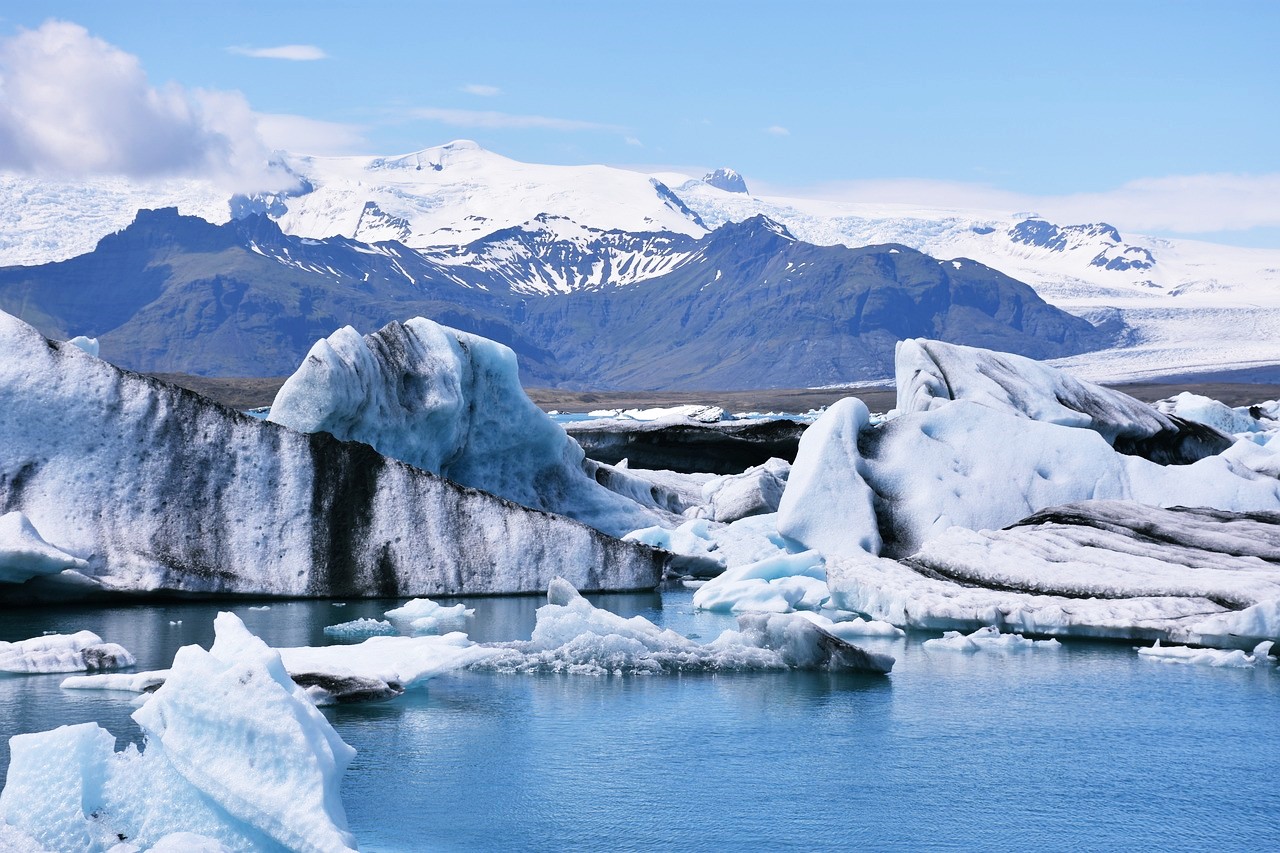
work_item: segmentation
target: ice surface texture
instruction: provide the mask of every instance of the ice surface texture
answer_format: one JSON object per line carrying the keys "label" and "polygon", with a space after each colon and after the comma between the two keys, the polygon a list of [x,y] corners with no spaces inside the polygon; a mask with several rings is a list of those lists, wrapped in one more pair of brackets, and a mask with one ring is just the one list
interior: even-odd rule
{"label": "ice surface texture", "polygon": [[[618,541],[570,519],[528,509],[379,455],[367,445],[341,442],[326,434],[305,435],[235,413],[192,393],[118,369],[71,346],[50,342],[10,315],[0,314],[0,446],[0,511],[21,510],[45,539],[88,562],[86,573],[107,589],[298,595],[385,596],[540,591],[559,573],[585,589],[651,589],[660,577],[662,557],[648,548]],[[0,584],[1,598],[34,595],[27,585]]]}
{"label": "ice surface texture", "polygon": [[288,676],[278,654],[248,632],[235,616],[224,613],[215,621],[216,639],[209,652],[195,645],[180,648],[164,685],[133,716],[146,735],[146,749],[115,752],[115,737],[92,722],[13,738],[8,782],[0,796],[0,817],[53,850],[106,851],[121,841],[146,848],[175,832],[192,832],[242,851],[336,851],[354,849],[339,794],[340,779],[355,754]]}
{"label": "ice surface texture", "polygon": [[340,439],[364,442],[387,456],[530,507],[569,516],[616,536],[657,522],[659,516],[595,483],[582,469],[583,451],[563,429],[530,401],[520,385],[515,354],[506,346],[417,317],[404,323],[392,323],[366,337],[347,326],[315,344],[297,372],[288,379],[273,403],[269,420],[306,433],[327,432]]}
{"label": "ice surface texture", "polygon": [[134,656],[118,644],[104,642],[99,636],[89,631],[80,631],[71,635],[49,635],[16,642],[0,642],[0,672],[23,673],[54,673],[84,671],[102,671],[134,666]]}

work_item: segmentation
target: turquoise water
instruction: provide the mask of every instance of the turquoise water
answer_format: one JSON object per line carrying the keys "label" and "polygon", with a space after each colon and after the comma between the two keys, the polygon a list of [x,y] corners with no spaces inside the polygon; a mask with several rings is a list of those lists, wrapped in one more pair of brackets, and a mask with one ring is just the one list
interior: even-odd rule
{"label": "turquoise water", "polygon": [[[729,850],[823,849],[1280,850],[1280,726],[1280,674],[1271,668],[1243,671],[1164,665],[1141,660],[1128,646],[1090,643],[1010,656],[927,653],[914,637],[865,643],[899,658],[892,676],[781,674],[592,677],[465,674],[443,677],[390,703],[325,709],[341,736],[360,751],[343,784],[349,820],[363,850]],[[0,640],[87,628],[134,651],[141,668],[164,667],[180,644],[212,641],[212,616],[230,608],[273,645],[321,644],[325,625],[380,613],[397,602],[275,603],[265,612],[239,603],[0,611]],[[137,737],[128,696],[59,690],[57,676],[0,677],[0,733],[7,735],[96,719],[123,739]],[[734,620],[691,611],[689,592],[594,598],[595,602],[628,616],[637,613],[708,641]],[[479,611],[471,634],[478,640],[527,638],[538,598],[468,601]]]}

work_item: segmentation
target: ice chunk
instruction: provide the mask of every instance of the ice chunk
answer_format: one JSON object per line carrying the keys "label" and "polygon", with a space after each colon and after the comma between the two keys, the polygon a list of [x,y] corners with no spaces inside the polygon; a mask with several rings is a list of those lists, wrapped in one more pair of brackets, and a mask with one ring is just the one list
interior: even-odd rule
{"label": "ice chunk", "polygon": [[285,382],[272,405],[269,420],[306,433],[327,432],[340,439],[364,442],[383,454],[465,485],[487,491],[528,507],[568,515],[614,536],[655,523],[662,517],[597,484],[582,469],[584,452],[555,422],[532,403],[520,385],[515,354],[507,346],[420,318],[391,324],[366,337],[347,326],[315,344],[296,373]]}
{"label": "ice chunk", "polygon": [[1195,624],[1191,629],[1196,642],[1214,645],[1234,644],[1240,640],[1267,639],[1280,642],[1280,597],[1259,602],[1241,610],[1217,614]]}
{"label": "ice chunk", "polygon": [[839,555],[859,551],[879,554],[881,538],[873,505],[874,494],[865,477],[865,465],[858,449],[859,432],[869,426],[870,414],[865,404],[855,398],[845,398],[832,406],[801,436],[799,450],[778,508],[778,529],[781,534],[826,554]]}
{"label": "ice chunk", "polygon": [[88,562],[65,552],[47,543],[23,512],[15,510],[0,516],[0,583],[21,583],[35,576],[54,574],[67,570],[83,571],[88,569]]}
{"label": "ice chunk", "polygon": [[472,617],[475,611],[460,604],[449,607],[445,607],[427,598],[417,598],[398,608],[387,611],[384,615],[400,634],[408,636],[416,636],[436,634],[445,634],[456,631],[465,631],[468,618]]}
{"label": "ice chunk", "polygon": [[797,668],[846,669],[886,673],[894,662],[891,656],[871,654],[831,634],[821,626],[799,614],[748,614],[739,617],[739,629],[727,631],[705,646],[668,629],[662,629],[642,617],[625,618],[591,605],[567,583],[552,583],[548,593],[549,604],[539,609],[530,641],[492,645],[495,653],[472,667],[513,672],[560,672],[591,675],[704,671],[767,670]]}
{"label": "ice chunk", "polygon": [[1274,422],[1265,423],[1250,413],[1249,407],[1233,408],[1213,399],[1188,392],[1182,392],[1175,396],[1155,403],[1155,407],[1158,411],[1209,426],[1222,432],[1230,434],[1240,434],[1262,432],[1269,426],[1274,427]]}
{"label": "ice chunk", "polygon": [[365,618],[359,619],[325,627],[324,632],[326,636],[347,640],[362,639],[377,636],[394,636],[399,633],[393,624],[388,621]]}
{"label": "ice chunk", "polygon": [[[14,737],[8,781],[0,796],[0,817],[56,850],[106,851],[122,840],[145,850],[175,833],[193,833],[237,850],[336,851],[354,849],[339,794],[341,777],[354,754],[286,673],[279,656],[248,632],[234,615],[223,612],[215,622],[216,639],[209,652],[195,645],[180,648],[164,685],[132,716],[147,735],[146,750],[114,751],[115,738],[93,723]],[[191,839],[166,840],[170,850]]]}
{"label": "ice chunk", "polygon": [[376,680],[405,689],[411,689],[443,673],[460,670],[495,653],[489,647],[475,644],[464,634],[455,632],[439,636],[401,637],[374,636],[359,644],[316,647],[281,648],[277,649],[288,673],[309,673],[336,676],[347,675]]}
{"label": "ice chunk", "polygon": [[796,610],[819,610],[829,598],[822,555],[815,551],[806,551],[799,554],[781,554],[728,570],[698,589],[693,598],[694,608],[713,611],[734,612],[764,611],[786,613]]}
{"label": "ice chunk", "polygon": [[1260,643],[1251,654],[1239,649],[1233,650],[1207,649],[1182,646],[1162,646],[1158,640],[1152,647],[1137,648],[1137,652],[1145,660],[1167,663],[1238,668],[1251,667],[1267,660],[1272,644],[1268,642]]}
{"label": "ice chunk", "polygon": [[747,517],[776,512],[790,473],[790,465],[784,460],[774,458],[762,465],[750,468],[741,474],[718,477],[706,483],[703,489],[703,499],[711,519],[720,522],[731,522]]}
{"label": "ice chunk", "polygon": [[98,357],[100,350],[98,338],[91,338],[84,336],[77,336],[66,342],[71,345],[94,357]]}
{"label": "ice chunk", "polygon": [[0,642],[0,672],[27,673],[56,673],[82,671],[103,671],[133,666],[136,660],[126,649],[114,643],[106,643],[97,635],[89,631],[81,631],[71,635],[48,635],[12,643]]}
{"label": "ice chunk", "polygon": [[952,651],[969,653],[978,652],[992,652],[1003,653],[1036,649],[1057,650],[1062,646],[1056,639],[1040,640],[1029,639],[1018,634],[1002,633],[995,626],[985,626],[967,635],[957,631],[945,632],[943,637],[927,640],[921,646],[928,651]]}

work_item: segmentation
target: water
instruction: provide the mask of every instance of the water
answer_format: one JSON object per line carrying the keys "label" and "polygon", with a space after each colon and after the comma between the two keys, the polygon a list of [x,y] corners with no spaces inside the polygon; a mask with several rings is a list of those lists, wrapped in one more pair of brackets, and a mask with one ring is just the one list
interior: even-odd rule
{"label": "water", "polygon": [[[1008,657],[927,653],[915,637],[866,642],[899,658],[891,677],[815,674],[590,677],[465,674],[443,677],[390,703],[325,709],[341,736],[360,751],[343,785],[350,824],[365,851],[419,850],[1032,849],[1280,850],[1280,811],[1273,800],[1280,758],[1280,674],[1271,669],[1229,670],[1164,665],[1142,660],[1127,646],[1083,643]],[[0,640],[88,628],[136,653],[141,668],[164,667],[182,643],[211,643],[214,604],[0,611]],[[128,695],[60,690],[58,676],[0,677],[0,733],[11,734],[96,719],[123,739],[137,738]],[[399,602],[360,601],[338,608],[327,602],[274,603],[269,611],[249,611],[249,602],[226,605],[273,645],[320,644],[324,625],[380,613]],[[734,620],[692,611],[687,591],[653,595],[595,597],[595,603],[710,640]],[[470,600],[478,612],[472,633],[478,640],[527,638],[538,598]]]}

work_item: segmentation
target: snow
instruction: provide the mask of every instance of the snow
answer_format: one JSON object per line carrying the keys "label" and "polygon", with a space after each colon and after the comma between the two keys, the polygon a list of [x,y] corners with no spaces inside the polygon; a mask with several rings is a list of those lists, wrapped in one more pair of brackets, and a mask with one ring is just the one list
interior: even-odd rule
{"label": "snow", "polygon": [[14,510],[0,516],[0,583],[20,583],[40,575],[49,575],[69,570],[82,571],[88,568],[88,562],[48,544],[23,512]]}
{"label": "snow", "polygon": [[400,596],[529,592],[544,589],[552,576],[563,574],[585,589],[651,589],[660,577],[662,558],[650,550],[619,542],[573,520],[529,510],[383,457],[367,447],[299,433],[229,411],[194,394],[116,368],[71,346],[49,343],[28,325],[0,312],[0,461],[0,505],[22,512],[43,540],[88,563],[77,570],[90,579],[87,589],[49,585],[79,576],[66,573],[0,587],[0,600],[40,594],[56,597],[99,590],[358,596],[376,594]]}
{"label": "snow", "polygon": [[304,433],[327,432],[340,439],[360,441],[393,458],[531,508],[567,515],[614,536],[655,523],[662,517],[600,486],[583,471],[583,451],[555,422],[532,403],[520,386],[515,354],[506,346],[416,317],[364,337],[348,326],[315,344],[300,367],[277,393],[268,420]]}
{"label": "snow", "polygon": [[[164,685],[132,716],[146,735],[146,749],[115,752],[115,738],[94,722],[11,738],[12,757],[6,786],[0,794],[0,817],[47,847],[59,850],[107,851],[122,839],[145,849],[174,833],[193,833],[237,850],[337,851],[354,849],[340,797],[341,777],[355,754],[286,674],[280,656],[247,631],[235,616],[224,612],[215,621],[216,639],[209,652],[195,645],[179,649]],[[172,850],[185,840],[180,836],[166,842]]]}
{"label": "snow", "polygon": [[1244,668],[1267,662],[1272,642],[1262,642],[1250,653],[1240,650],[1227,650],[1192,648],[1183,646],[1162,646],[1158,640],[1153,646],[1138,648],[1137,653],[1145,660],[1163,663],[1235,668]]}
{"label": "snow", "polygon": [[507,672],[555,672],[592,675],[670,673],[674,672],[809,669],[847,669],[887,673],[893,666],[892,656],[868,652],[839,639],[803,615],[756,613],[740,616],[738,630],[728,630],[711,643],[703,645],[670,630],[660,628],[641,616],[625,618],[593,606],[566,582],[555,580],[548,589],[548,604],[539,609],[530,641],[494,645],[495,654],[472,667]]}
{"label": "snow", "polygon": [[1029,639],[1018,634],[1002,633],[996,628],[991,626],[985,626],[967,635],[957,631],[947,631],[942,638],[926,640],[922,645],[926,651],[946,651],[968,653],[985,652],[1002,653],[1028,651],[1036,649],[1056,651],[1062,646],[1056,639],[1040,640]]}
{"label": "snow", "polygon": [[21,673],[56,673],[82,671],[99,671],[130,667],[135,664],[135,659],[125,648],[113,643],[106,643],[95,633],[85,630],[70,635],[52,634],[15,642],[0,642],[0,672]]}

